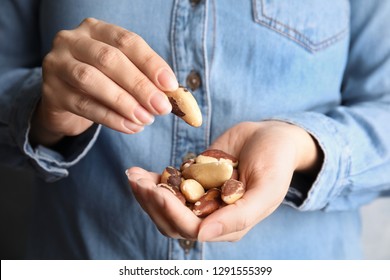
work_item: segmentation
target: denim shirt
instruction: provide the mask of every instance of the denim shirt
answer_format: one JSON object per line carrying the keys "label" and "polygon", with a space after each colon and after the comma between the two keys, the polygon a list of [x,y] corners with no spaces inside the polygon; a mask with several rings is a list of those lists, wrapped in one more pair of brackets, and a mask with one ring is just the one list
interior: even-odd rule
{"label": "denim shirt", "polygon": [[[359,206],[372,200],[390,187],[390,1],[376,0],[295,0],[287,1],[265,0],[165,0],[118,0],[114,1],[70,0],[3,0],[0,7],[0,162],[14,167],[30,169],[36,174],[34,208],[27,258],[61,259],[361,259]],[[304,128],[317,140],[324,154],[323,165],[314,183],[304,192],[303,183],[295,175],[283,204],[265,220],[258,224],[238,242],[201,243],[170,239],[162,235],[136,201],[130,189],[124,171],[131,166],[138,166],[159,173],[168,165],[178,166],[186,155],[203,151],[225,130],[242,121],[259,121],[267,119],[281,120]],[[191,127],[173,115],[158,117],[153,124],[137,135],[125,135],[98,125],[93,126],[81,135],[70,140],[66,149],[60,152],[40,146],[32,148],[28,140],[31,115],[40,97],[42,81],[41,64],[43,57],[50,51],[53,38],[59,30],[75,28],[85,17],[93,17],[121,26],[142,36],[151,47],[170,64],[181,84],[191,87],[201,109],[204,121],[200,128]]]}

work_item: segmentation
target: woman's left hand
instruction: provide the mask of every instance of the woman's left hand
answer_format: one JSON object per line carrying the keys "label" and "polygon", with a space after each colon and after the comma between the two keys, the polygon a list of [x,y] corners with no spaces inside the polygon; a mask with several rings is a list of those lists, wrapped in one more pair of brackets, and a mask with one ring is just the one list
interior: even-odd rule
{"label": "woman's left hand", "polygon": [[138,167],[131,168],[128,172],[130,182],[136,197],[140,204],[149,215],[163,234],[175,238],[184,238],[203,241],[238,241],[254,226],[273,212],[282,202],[287,192],[294,172],[298,171],[313,176],[317,174],[322,162],[322,153],[315,141],[305,130],[294,125],[276,121],[264,121],[262,122],[247,122],[241,123],[229,129],[216,140],[210,148],[219,149],[235,156],[239,159],[239,169],[240,179],[246,186],[246,191],[243,197],[234,203],[220,209],[203,219],[198,218],[168,191],[155,186],[159,179],[158,174],[150,173]]}
{"label": "woman's left hand", "polygon": [[200,226],[198,239],[202,241],[236,241],[241,239],[251,228],[275,211],[282,202],[288,190],[294,172],[298,171],[314,177],[318,172],[322,163],[322,153],[313,137],[300,127],[279,121],[265,121],[261,122],[249,122],[241,123],[228,130],[215,141],[210,148],[219,149],[235,156],[239,159],[239,179],[247,186],[244,196],[233,204],[220,209],[204,219]]}

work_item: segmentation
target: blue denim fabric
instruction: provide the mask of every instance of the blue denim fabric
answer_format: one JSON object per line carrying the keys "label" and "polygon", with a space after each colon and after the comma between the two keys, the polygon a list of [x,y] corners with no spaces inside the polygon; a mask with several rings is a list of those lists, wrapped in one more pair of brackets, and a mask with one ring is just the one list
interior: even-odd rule
{"label": "blue denim fabric", "polygon": [[[390,1],[297,0],[287,1],[265,0],[203,0],[194,7],[188,0],[162,1],[127,0],[105,1],[79,0],[3,0],[0,6],[0,162],[12,166],[32,169],[37,174],[33,218],[27,258],[63,259],[361,259],[359,206],[370,201],[390,187],[390,21]],[[185,251],[178,241],[162,236],[131,194],[124,170],[133,165],[160,173],[167,164],[177,166],[188,152],[198,153],[207,148],[217,136],[233,125],[243,121],[260,121],[267,119],[277,119],[303,127],[317,140],[325,155],[322,170],[306,194],[299,176],[295,176],[284,202],[272,215],[256,226],[238,243],[196,243],[191,250]],[[172,115],[157,118],[154,124],[138,135],[125,135],[97,125],[75,139],[63,154],[43,147],[32,148],[28,140],[29,120],[39,98],[42,79],[40,66],[43,57],[50,49],[53,38],[59,30],[75,28],[85,17],[94,17],[122,26],[139,34],[172,66],[180,83],[185,85],[187,76],[193,69],[201,75],[201,86],[193,92],[201,108],[204,120],[202,127],[194,129]]]}

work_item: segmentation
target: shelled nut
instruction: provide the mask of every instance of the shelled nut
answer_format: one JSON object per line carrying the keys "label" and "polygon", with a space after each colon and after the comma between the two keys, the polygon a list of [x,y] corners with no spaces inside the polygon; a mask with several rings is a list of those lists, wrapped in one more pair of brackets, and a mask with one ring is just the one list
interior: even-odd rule
{"label": "shelled nut", "polygon": [[159,186],[169,190],[198,217],[203,218],[224,206],[234,203],[243,196],[245,189],[245,185],[238,180],[239,176],[237,168],[238,164],[238,159],[220,150],[211,149],[201,153],[193,158],[186,160],[180,165],[180,170],[170,166],[166,167],[161,176]]}
{"label": "shelled nut", "polygon": [[203,152],[196,157],[196,163],[201,163],[220,162],[224,162],[229,164],[233,166],[233,167],[237,167],[238,165],[238,159],[235,157],[223,151],[216,149],[211,149]]}
{"label": "shelled nut", "polygon": [[179,86],[179,87],[176,91],[165,92],[172,106],[172,113],[181,118],[187,123],[192,126],[197,127],[201,126],[202,122],[202,115],[200,109],[194,96],[190,93],[188,89],[184,88],[183,86]]}
{"label": "shelled nut", "polygon": [[181,164],[180,169],[181,172],[185,169],[189,167],[191,165],[195,163],[195,159],[189,159],[185,161]]}
{"label": "shelled nut", "polygon": [[167,184],[161,183],[156,186],[164,188],[168,190],[173,194],[184,204],[186,204],[186,199],[178,187],[169,185]]}
{"label": "shelled nut", "polygon": [[221,197],[223,201],[227,204],[232,204],[242,197],[245,191],[245,187],[243,183],[237,180],[233,179],[230,179],[225,182],[221,188]]}
{"label": "shelled nut", "polygon": [[188,202],[192,202],[193,203],[200,199],[205,192],[205,191],[201,184],[199,183],[195,180],[191,179],[186,179],[188,180],[183,180],[180,186],[180,189],[182,193]]}
{"label": "shelled nut", "polygon": [[193,213],[199,217],[205,217],[210,214],[214,212],[220,208],[222,206],[221,193],[220,189],[216,188],[213,188],[209,190],[196,202],[195,203],[193,207]]}
{"label": "shelled nut", "polygon": [[233,167],[227,163],[221,162],[211,162],[209,163],[200,164],[196,163],[191,165],[187,168],[183,170],[182,175],[185,179],[194,179],[200,183],[205,189],[208,189],[222,186],[224,182],[231,178],[233,171]]}
{"label": "shelled nut", "polygon": [[181,172],[175,168],[171,166],[169,166],[165,168],[161,175],[160,182],[166,184],[173,186],[180,187],[181,181],[182,181]]}

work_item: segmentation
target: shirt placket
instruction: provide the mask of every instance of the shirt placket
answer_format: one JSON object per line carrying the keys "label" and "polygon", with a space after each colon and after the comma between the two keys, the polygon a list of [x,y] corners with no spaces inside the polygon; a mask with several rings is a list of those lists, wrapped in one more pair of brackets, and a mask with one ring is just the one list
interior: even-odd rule
{"label": "shirt placket", "polygon": [[[203,123],[201,127],[197,128],[191,127],[180,119],[175,117],[174,124],[172,156],[171,166],[179,167],[182,161],[199,153],[209,146],[210,99],[208,95],[208,72],[206,47],[207,13],[208,5],[207,0],[176,0],[174,5],[172,18],[171,35],[172,56],[173,60],[173,67],[179,83],[190,89],[198,103],[202,113]],[[202,259],[202,243],[186,240],[172,240],[170,242],[170,248],[169,259]]]}

